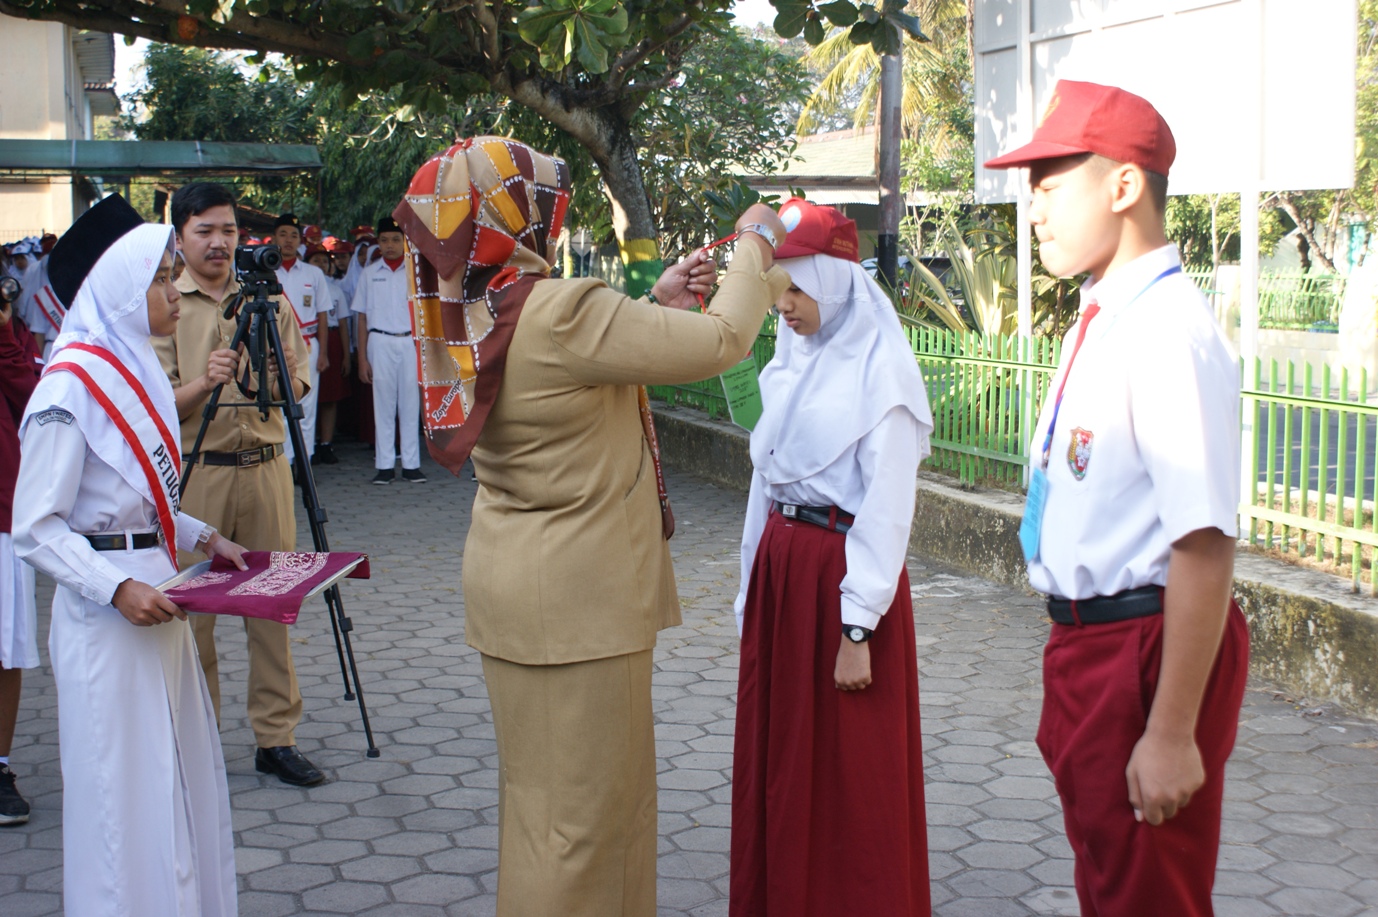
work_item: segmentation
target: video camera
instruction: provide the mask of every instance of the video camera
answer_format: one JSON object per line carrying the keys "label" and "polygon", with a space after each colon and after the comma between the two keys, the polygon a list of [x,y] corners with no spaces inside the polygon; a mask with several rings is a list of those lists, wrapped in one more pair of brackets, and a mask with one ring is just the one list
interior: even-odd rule
{"label": "video camera", "polygon": [[279,248],[273,244],[239,245],[235,251],[234,265],[237,279],[242,286],[253,288],[251,295],[260,292],[264,295],[273,295],[281,293],[281,288],[277,281],[276,270],[282,265],[283,257]]}
{"label": "video camera", "polygon": [[21,295],[22,289],[18,281],[14,277],[5,276],[0,278],[0,304],[7,305],[11,304],[17,301]]}

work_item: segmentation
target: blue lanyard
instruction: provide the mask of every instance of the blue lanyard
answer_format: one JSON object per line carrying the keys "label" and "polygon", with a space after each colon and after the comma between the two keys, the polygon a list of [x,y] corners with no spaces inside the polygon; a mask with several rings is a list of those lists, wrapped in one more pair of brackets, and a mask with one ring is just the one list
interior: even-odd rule
{"label": "blue lanyard", "polygon": [[[1085,331],[1091,320],[1099,311],[1098,307],[1093,305],[1083,319],[1078,337],[1068,363],[1067,371],[1064,375],[1056,397],[1053,413],[1042,449],[1043,469],[1047,467],[1057,421],[1067,381],[1084,339]],[[1126,309],[1153,288],[1157,283],[1170,276],[1181,273],[1182,269],[1179,263],[1165,270],[1151,281],[1125,305]]]}

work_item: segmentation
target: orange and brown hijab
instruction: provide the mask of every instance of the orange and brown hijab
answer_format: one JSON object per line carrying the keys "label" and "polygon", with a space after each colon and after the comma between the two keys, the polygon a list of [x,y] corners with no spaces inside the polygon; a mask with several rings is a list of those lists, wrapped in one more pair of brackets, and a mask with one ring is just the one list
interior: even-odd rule
{"label": "orange and brown hijab", "polygon": [[418,349],[423,412],[429,450],[436,461],[456,474],[472,450],[500,387],[505,356],[523,305],[534,283],[549,275],[548,246],[561,232],[570,196],[570,173],[566,163],[511,139],[486,136],[462,140],[427,161],[414,175],[403,202],[393,212],[407,239],[413,329]]}

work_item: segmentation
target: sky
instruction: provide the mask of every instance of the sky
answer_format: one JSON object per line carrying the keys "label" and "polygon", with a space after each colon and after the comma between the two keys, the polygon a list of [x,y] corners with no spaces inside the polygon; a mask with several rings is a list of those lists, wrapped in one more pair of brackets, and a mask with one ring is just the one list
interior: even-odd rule
{"label": "sky", "polygon": [[[123,38],[117,37],[116,52],[115,80],[117,92],[122,96],[133,90],[139,81],[139,71],[145,50],[150,43],[145,39],[137,39],[133,46],[125,45]],[[746,26],[772,23],[776,12],[767,0],[738,0],[733,9],[740,24]]]}

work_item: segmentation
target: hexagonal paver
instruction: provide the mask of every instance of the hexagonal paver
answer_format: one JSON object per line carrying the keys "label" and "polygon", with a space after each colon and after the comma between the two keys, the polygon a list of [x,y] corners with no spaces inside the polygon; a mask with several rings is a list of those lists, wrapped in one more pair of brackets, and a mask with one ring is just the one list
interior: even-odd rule
{"label": "hexagonal paver", "polygon": [[[457,575],[474,484],[427,466],[432,481],[423,487],[370,488],[371,452],[341,444],[342,463],[316,473],[335,543],[370,550],[374,579],[344,585],[358,665],[382,757],[366,758],[356,707],[341,700],[338,660],[324,609],[305,609],[291,636],[307,712],[297,737],[304,751],[329,773],[330,783],[313,788],[291,788],[253,771],[253,736],[244,719],[246,652],[242,638],[227,632],[221,641],[224,743],[236,832],[241,914],[265,917],[359,914],[368,917],[493,917],[497,856],[497,758],[480,657],[463,643],[463,604]],[[1057,794],[1033,740],[1039,719],[1041,651],[1047,628],[1036,598],[911,557],[909,564],[917,630],[934,917],[1071,917],[1078,912]],[[1378,724],[1332,707],[1300,703],[1256,684],[1246,698],[1235,756],[1230,763],[1215,901],[1217,917],[1350,917],[1378,910]],[[735,690],[739,663],[733,602],[743,497],[671,472],[679,531],[671,544],[685,607],[684,624],[659,635],[653,684],[660,794],[659,917],[726,917]],[[55,694],[47,669],[27,675],[13,764],[36,809],[29,825],[0,831],[0,913],[7,917],[56,917],[60,912],[61,805]],[[40,604],[45,630],[51,585],[44,584]]]}

